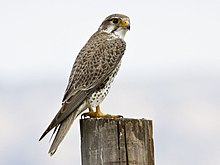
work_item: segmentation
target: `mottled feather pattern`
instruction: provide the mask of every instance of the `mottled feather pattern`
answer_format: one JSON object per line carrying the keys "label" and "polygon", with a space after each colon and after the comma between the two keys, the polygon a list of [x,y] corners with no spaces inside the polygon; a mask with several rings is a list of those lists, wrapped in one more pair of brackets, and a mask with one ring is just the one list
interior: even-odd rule
{"label": "mottled feather pattern", "polygon": [[90,98],[89,97],[88,102],[89,106],[94,107],[98,106],[105,98],[109,92],[109,90],[114,79],[120,67],[121,63],[122,62],[120,62],[107,79],[104,79],[106,80],[102,82],[102,85],[101,83],[92,94]]}
{"label": "mottled feather pattern", "polygon": [[87,43],[82,49],[79,54],[74,64],[73,69],[71,73],[71,79],[67,88],[63,101],[64,101],[69,98],[66,96],[70,96],[73,91],[78,90],[88,90],[96,86],[107,78],[115,68],[120,61],[124,53],[126,47],[126,43],[121,39],[117,38],[115,38],[111,35],[107,33],[98,31],[91,37]]}

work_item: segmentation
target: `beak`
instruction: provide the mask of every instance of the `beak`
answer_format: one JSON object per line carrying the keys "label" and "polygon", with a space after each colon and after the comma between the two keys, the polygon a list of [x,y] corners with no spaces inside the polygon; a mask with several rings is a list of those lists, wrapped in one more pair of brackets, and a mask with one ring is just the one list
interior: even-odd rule
{"label": "beak", "polygon": [[124,28],[130,30],[130,24],[128,20],[123,20],[122,23],[122,28]]}

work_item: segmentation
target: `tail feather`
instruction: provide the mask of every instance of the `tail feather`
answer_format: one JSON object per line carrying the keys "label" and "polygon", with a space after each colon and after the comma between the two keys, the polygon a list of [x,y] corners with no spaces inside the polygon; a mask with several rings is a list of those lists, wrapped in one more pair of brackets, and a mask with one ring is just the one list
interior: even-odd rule
{"label": "tail feather", "polygon": [[56,151],[59,145],[62,141],[67,133],[69,131],[70,127],[75,119],[76,117],[76,113],[73,113],[67,117],[59,126],[59,128],[53,141],[48,153],[50,154],[51,157]]}
{"label": "tail feather", "polygon": [[84,111],[87,107],[86,103],[84,102],[80,107],[69,115],[66,119],[61,122],[63,123],[60,123],[58,130],[53,141],[48,153],[49,153],[51,157],[56,151],[59,145],[62,141],[69,130],[73,122],[77,117],[78,115]]}

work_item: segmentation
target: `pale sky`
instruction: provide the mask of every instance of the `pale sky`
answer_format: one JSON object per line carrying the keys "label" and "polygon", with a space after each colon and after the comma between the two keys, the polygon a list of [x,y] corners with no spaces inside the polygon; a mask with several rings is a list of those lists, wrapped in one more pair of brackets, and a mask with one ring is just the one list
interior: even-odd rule
{"label": "pale sky", "polygon": [[7,165],[38,165],[81,164],[80,153],[79,119],[72,125],[71,129],[58,149],[57,153],[51,158],[47,153],[50,146],[49,140],[51,135],[46,136],[42,142],[37,142],[40,136],[60,108],[61,102],[67,83],[72,65],[78,53],[89,38],[98,28],[104,18],[113,13],[120,13],[128,15],[131,21],[131,29],[126,36],[127,47],[119,73],[113,84],[109,95],[101,105],[103,112],[121,115],[132,118],[145,118],[153,120],[154,126],[154,140],[156,165],[220,165],[220,122],[219,118],[220,114],[220,1],[214,0],[184,0],[176,1],[172,0],[136,1],[107,1],[99,0],[87,1],[53,0],[9,0],[0,2],[0,58],[0,132],[0,164]]}

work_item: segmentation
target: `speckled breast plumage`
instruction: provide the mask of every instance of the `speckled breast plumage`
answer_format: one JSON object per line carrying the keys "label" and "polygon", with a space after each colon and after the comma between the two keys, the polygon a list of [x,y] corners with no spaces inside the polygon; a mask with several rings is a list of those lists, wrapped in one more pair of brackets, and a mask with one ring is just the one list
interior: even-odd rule
{"label": "speckled breast plumage", "polygon": [[116,76],[121,64],[121,61],[118,65],[109,77],[109,78],[105,79],[107,80],[103,82],[99,87],[91,96],[87,101],[89,106],[91,107],[95,107],[99,105],[105,98],[109,92],[111,85],[115,77]]}

